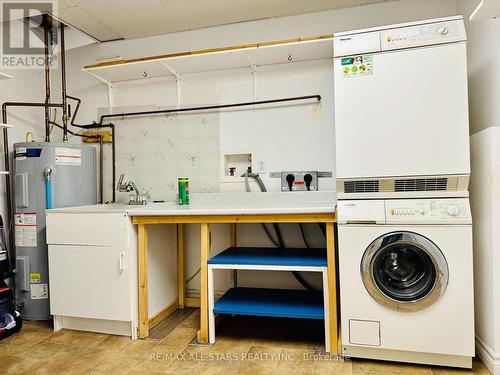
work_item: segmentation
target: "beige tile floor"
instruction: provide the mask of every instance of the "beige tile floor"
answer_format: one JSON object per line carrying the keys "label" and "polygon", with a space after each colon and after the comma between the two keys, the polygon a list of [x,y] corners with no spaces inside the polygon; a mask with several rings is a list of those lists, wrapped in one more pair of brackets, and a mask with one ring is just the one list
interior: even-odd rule
{"label": "beige tile floor", "polygon": [[258,318],[230,318],[222,323],[216,344],[209,346],[198,346],[190,344],[198,328],[199,313],[195,312],[164,338],[155,340],[149,339],[134,342],[125,337],[65,330],[53,334],[50,324],[26,322],[21,333],[0,341],[0,374],[123,374],[134,375],[157,374],[192,374],[201,375],[250,374],[254,375],[263,374],[322,374],[357,375],[370,374],[374,375],[391,374],[415,375],[424,374],[490,374],[481,362],[474,360],[474,371],[448,369],[444,368],[361,360],[349,360],[341,361],[317,357],[322,351],[322,337],[316,334],[322,330],[316,321],[289,321]]}

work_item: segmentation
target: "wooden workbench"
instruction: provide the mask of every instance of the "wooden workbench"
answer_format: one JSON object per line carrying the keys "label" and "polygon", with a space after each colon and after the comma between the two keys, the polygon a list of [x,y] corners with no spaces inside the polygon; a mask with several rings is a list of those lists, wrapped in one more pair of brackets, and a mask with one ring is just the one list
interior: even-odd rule
{"label": "wooden workbench", "polygon": [[184,278],[184,224],[200,224],[200,260],[201,264],[200,301],[200,329],[198,339],[200,343],[208,343],[208,262],[210,246],[210,238],[209,225],[216,223],[228,223],[230,227],[230,244],[234,246],[236,239],[235,223],[326,223],[326,237],[328,269],[329,299],[329,316],[324,318],[330,320],[330,334],[332,345],[331,354],[337,354],[338,331],[337,314],[336,269],[334,228],[335,218],[335,194],[331,192],[308,192],[300,193],[192,194],[190,207],[171,205],[156,205],[129,210],[128,214],[132,217],[132,222],[138,226],[139,328],[139,338],[145,338],[149,335],[148,306],[148,225],[165,224],[177,224],[179,276],[179,307],[186,306]]}

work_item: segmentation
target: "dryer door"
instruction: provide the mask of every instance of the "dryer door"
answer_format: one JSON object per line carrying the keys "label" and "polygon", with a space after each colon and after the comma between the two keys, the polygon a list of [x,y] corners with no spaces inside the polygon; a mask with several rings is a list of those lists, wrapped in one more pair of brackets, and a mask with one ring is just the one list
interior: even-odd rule
{"label": "dryer door", "polygon": [[394,310],[411,312],[422,310],[436,302],[444,292],[448,283],[448,266],[445,258],[437,246],[431,241],[418,233],[403,231],[398,231],[382,235],[372,242],[365,251],[361,263],[361,275],[366,289],[375,300],[384,306]]}

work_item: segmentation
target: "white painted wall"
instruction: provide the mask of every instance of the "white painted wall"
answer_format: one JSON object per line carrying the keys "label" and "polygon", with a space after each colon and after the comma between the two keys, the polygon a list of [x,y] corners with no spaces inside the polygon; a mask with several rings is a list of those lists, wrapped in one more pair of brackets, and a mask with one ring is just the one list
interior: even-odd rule
{"label": "white painted wall", "polygon": [[500,126],[500,107],[499,103],[500,93],[500,19],[493,19],[477,21],[468,21],[468,17],[480,1],[462,0],[457,0],[457,12],[465,16],[468,41],[468,61],[469,95],[470,129],[472,134],[492,126]]}
{"label": "white painted wall", "polygon": [[[82,66],[107,57],[120,56],[124,58],[256,42],[325,34],[345,30],[456,14],[456,0],[405,0],[290,17],[241,23],[134,40],[90,45],[69,51],[67,55],[68,81],[68,93],[82,98],[83,102],[77,122],[86,123],[96,120],[97,108],[109,106],[108,89],[100,82],[81,70]],[[321,94],[323,98],[321,107],[297,106],[275,109],[235,111],[220,113],[220,137],[221,149],[230,151],[247,149],[267,161],[267,171],[293,169],[334,170],[333,107],[333,78],[330,60],[259,68],[257,75],[257,98],[261,99],[294,95]],[[195,105],[253,100],[252,77],[248,71],[239,70],[184,76],[182,83],[182,105]],[[174,81],[162,80],[117,85],[112,89],[112,105],[175,105],[176,101]],[[197,226],[187,228],[187,275],[194,273],[199,265]],[[239,226],[238,233],[239,243],[243,245],[269,245],[259,226]],[[33,90],[43,96],[43,75],[31,81],[27,75],[24,79],[12,80],[12,90],[25,100],[24,91]],[[218,225],[213,227],[213,252],[222,250],[227,242],[227,226]],[[303,246],[296,225],[284,225],[283,230],[288,246]],[[240,276],[241,283],[257,285],[269,285],[269,273]],[[316,227],[308,225],[307,232],[310,243],[320,246],[324,240]],[[273,285],[293,287],[298,284],[286,273],[273,278]],[[243,184],[221,184],[221,191],[242,191]],[[320,180],[320,189],[334,189],[333,180]],[[278,180],[264,180],[271,191],[278,189]],[[42,116],[31,118],[32,124],[38,121],[41,132]],[[196,289],[199,281],[196,277],[187,287]],[[227,278],[217,285],[217,289],[225,289]],[[20,125],[18,132],[24,135],[25,127]],[[109,176],[109,166],[106,162],[105,176]],[[110,192],[109,178],[106,183]],[[54,84],[53,91],[59,86]]]}

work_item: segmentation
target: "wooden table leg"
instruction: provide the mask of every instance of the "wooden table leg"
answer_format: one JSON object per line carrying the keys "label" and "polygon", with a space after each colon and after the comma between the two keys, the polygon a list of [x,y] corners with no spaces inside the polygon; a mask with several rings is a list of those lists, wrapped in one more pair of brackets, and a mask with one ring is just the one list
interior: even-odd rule
{"label": "wooden table leg", "polygon": [[148,311],[148,234],[146,224],[138,224],[138,275],[139,289],[138,293],[139,305],[139,338],[147,338],[149,334]]}
{"label": "wooden table leg", "polygon": [[184,246],[184,228],[183,224],[177,224],[177,235],[178,257],[178,302],[179,308],[184,308],[185,302],[185,281]]}
{"label": "wooden table leg", "polygon": [[237,242],[236,227],[236,223],[231,223],[230,226],[230,247],[235,247]]}
{"label": "wooden table leg", "polygon": [[204,344],[208,343],[208,272],[208,261],[210,246],[209,223],[202,223],[200,232],[201,236],[200,243],[200,265],[201,269],[200,274],[201,278],[200,287],[200,330],[198,333],[198,342]]}
{"label": "wooden table leg", "polygon": [[334,223],[330,222],[326,224],[326,231],[327,253],[328,277],[329,307],[329,324],[331,349],[330,352],[333,356],[338,354],[338,335],[337,312],[336,274],[335,245]]}

